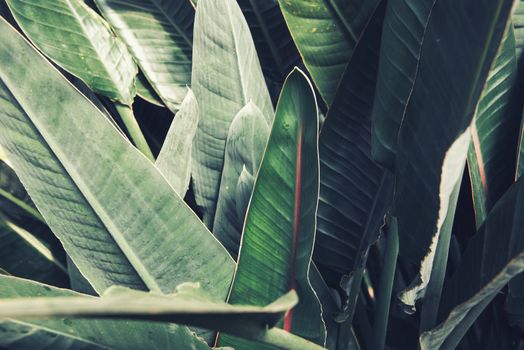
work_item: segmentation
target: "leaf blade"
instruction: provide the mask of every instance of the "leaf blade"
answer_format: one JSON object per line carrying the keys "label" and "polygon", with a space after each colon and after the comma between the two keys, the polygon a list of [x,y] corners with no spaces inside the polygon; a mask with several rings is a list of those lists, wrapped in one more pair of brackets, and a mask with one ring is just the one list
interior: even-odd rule
{"label": "leaf blade", "polygon": [[[105,117],[75,89],[42,57],[5,22],[0,21],[0,32],[6,39],[0,51],[0,58],[11,65],[0,68],[1,88],[0,141],[19,176],[49,225],[62,242],[66,250],[80,270],[99,293],[113,284],[142,289],[148,288],[170,292],[177,283],[192,277],[218,296],[225,297],[233,269],[233,262],[225,250],[205,228],[197,217],[174,192],[164,178],[144,156],[125,140]],[[194,252],[203,249],[200,262],[182,252]],[[89,134],[84,131],[83,117],[91,120]],[[49,95],[25,93],[42,89],[53,92]],[[167,256],[174,260],[158,264],[158,256]],[[195,263],[209,268],[193,269]],[[49,103],[54,96],[60,103]],[[50,186],[54,189],[50,191],[41,190]],[[70,115],[78,116],[71,120]]]}
{"label": "leaf blade", "polygon": [[[288,77],[282,91],[272,129],[256,181],[246,218],[237,267],[228,300],[232,304],[260,305],[277,295],[284,293],[290,289],[296,289],[301,301],[295,309],[287,314],[283,324],[284,329],[319,344],[325,344],[325,331],[319,303],[309,281],[309,269],[314,239],[319,180],[318,167],[318,117],[315,97],[307,77],[297,67]],[[240,347],[249,346],[225,336],[221,336],[218,343]]]}
{"label": "leaf blade", "polygon": [[74,0],[66,0],[24,1],[8,0],[7,2],[17,22],[27,35],[38,48],[54,61],[66,70],[81,79],[92,89],[115,100],[130,105],[136,93],[134,84],[137,68],[125,45],[111,33],[105,21],[82,1]]}
{"label": "leaf blade", "polygon": [[149,82],[170,110],[176,113],[186,94],[186,86],[190,84],[191,76],[191,65],[192,35],[194,15],[194,10],[189,1],[180,1],[176,2],[161,0],[146,1],[142,0],[123,1],[119,0],[95,0],[96,4],[117,34],[126,44]]}
{"label": "leaf blade", "polygon": [[273,108],[247,24],[236,1],[230,0],[200,0],[197,7],[194,34],[192,84],[192,88],[199,103],[201,116],[195,140],[193,172],[197,204],[203,208],[206,225],[211,228],[213,224],[223,165],[223,158],[227,134],[233,118],[240,109],[251,101],[261,110],[269,124],[273,118]]}

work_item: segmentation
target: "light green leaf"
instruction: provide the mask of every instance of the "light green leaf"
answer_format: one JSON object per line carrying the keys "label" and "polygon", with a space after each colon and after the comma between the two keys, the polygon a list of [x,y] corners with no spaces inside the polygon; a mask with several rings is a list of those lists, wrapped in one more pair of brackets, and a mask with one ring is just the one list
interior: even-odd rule
{"label": "light green leaf", "polygon": [[200,0],[197,7],[194,32],[192,88],[199,103],[200,113],[199,125],[195,140],[193,156],[193,175],[196,200],[198,205],[202,207],[205,223],[209,228],[213,225],[223,168],[226,140],[232,120],[242,107],[251,102],[259,108],[269,125],[273,119],[273,109],[248,26],[235,0]]}
{"label": "light green leaf", "polygon": [[195,12],[189,1],[153,0],[95,0],[96,4],[117,34],[126,44],[149,82],[164,102],[173,112],[177,111],[186,94],[186,86],[190,84],[191,78],[192,35],[194,16]]}
{"label": "light green leaf", "polygon": [[49,225],[81,272],[99,294],[111,285],[122,285],[134,288],[170,292],[180,283],[190,280],[197,281],[214,296],[225,299],[234,267],[233,261],[224,249],[177,194],[151,162],[122,137],[106,118],[10,26],[3,19],[0,23],[0,35],[3,39],[0,49],[0,61],[6,63],[0,67],[0,141],[22,182]]}
{"label": "light green leaf", "polygon": [[165,177],[181,198],[185,196],[189,186],[191,170],[191,160],[192,144],[197,128],[199,115],[198,104],[192,91],[188,89],[186,96],[180,105],[180,109],[176,114],[172,122],[163,145],[157,158],[155,164],[158,169]]}
{"label": "light green leaf", "polygon": [[236,189],[236,195],[235,199],[236,209],[237,218],[242,218],[243,222],[245,217],[255,180],[255,176],[248,172],[244,164],[241,172],[237,182]]}
{"label": "light green leaf", "polygon": [[128,105],[132,103],[136,92],[135,85],[135,77],[137,73],[137,68],[124,43],[114,36],[104,20],[81,0],[6,0],[17,22],[33,43],[56,63],[69,72],[82,80],[93,90]]}
{"label": "light green leaf", "polygon": [[306,66],[323,98],[328,105],[332,103],[343,72],[351,57],[355,46],[364,28],[378,4],[380,0],[356,0],[352,1],[336,0],[279,0],[281,9],[289,29]]}
{"label": "light green leaf", "polygon": [[439,311],[440,324],[435,328],[422,334],[420,338],[421,349],[454,349],[473,322],[487,305],[512,277],[524,270],[524,237],[521,232],[524,225],[524,181],[521,179],[508,190],[497,203],[487,217],[484,224],[476,235],[471,239],[453,276],[447,281],[443,290],[441,307]]}
{"label": "light green leaf", "polygon": [[[120,320],[80,319],[68,318],[40,319],[34,318],[28,319],[17,317],[16,312],[21,310],[46,311],[41,309],[42,301],[63,301],[59,307],[69,306],[64,302],[71,300],[80,300],[95,303],[98,299],[67,290],[52,287],[31,281],[5,276],[0,276],[0,303],[14,306],[11,312],[14,317],[0,317],[0,346],[12,349],[26,349],[37,350],[51,349],[55,350],[76,349],[117,349],[126,350],[137,349],[156,349],[160,350],[191,349],[205,350],[209,348],[205,343],[194,336],[186,327],[150,322]],[[3,307],[4,315],[10,310]],[[34,303],[34,308],[29,306],[27,302]]]}
{"label": "light green leaf", "polygon": [[515,40],[512,25],[509,24],[507,33],[501,44],[498,54],[493,63],[478,105],[472,129],[472,142],[468,151],[468,165],[472,186],[476,223],[478,228],[492,207],[514,180],[514,151],[517,140],[521,116],[521,105],[518,100],[516,87],[518,75],[518,69],[515,51]]}
{"label": "light green leaf", "polygon": [[[168,322],[208,328],[245,336],[262,332],[274,326],[283,316],[285,312],[294,306],[297,302],[296,292],[291,291],[265,307],[233,305],[227,304],[208,295],[197,284],[185,283],[178,286],[172,294],[160,294],[152,292],[142,292],[122,287],[111,287],[100,297],[94,297],[75,293],[59,296],[39,296],[16,298],[0,298],[0,318],[8,318],[22,321],[27,319],[58,318],[132,319],[146,321]],[[0,282],[4,280],[12,281],[6,277],[0,277]],[[5,288],[11,287],[7,283],[3,283]]]}
{"label": "light green leaf", "polygon": [[253,178],[257,173],[269,134],[269,127],[262,113],[251,101],[240,110],[231,124],[226,144],[224,163],[215,219],[213,227],[213,233],[234,257],[237,257],[245,214],[254,183]]}
{"label": "light green leaf", "polygon": [[[490,0],[461,2],[459,7],[454,0],[440,0],[433,7],[424,36],[424,42],[421,49],[418,72],[402,123],[398,139],[394,212],[398,219],[400,246],[400,255],[421,267],[413,282],[400,296],[402,301],[410,307],[414,307],[415,301],[423,296],[431,274],[437,244],[447,215],[454,216],[453,211],[449,211],[455,204],[450,199],[452,191],[461,178],[471,136],[470,127],[475,109],[510,16],[513,0]],[[468,9],[473,5],[477,10],[473,12]]]}
{"label": "light green leaf", "polygon": [[[296,69],[286,79],[278,104],[274,123],[255,184],[247,215],[234,280],[229,294],[228,303],[235,304],[263,305],[291,289],[296,289],[300,302],[294,309],[286,314],[283,328],[297,335],[323,345],[325,341],[325,329],[321,314],[321,307],[309,281],[309,273],[315,233],[319,185],[318,144],[318,116],[315,95],[307,78],[300,70]],[[229,345],[239,349],[249,349],[251,345],[223,335],[219,340],[219,345]]]}
{"label": "light green leaf", "polygon": [[151,86],[143,74],[140,71],[137,77],[136,82],[137,95],[148,102],[163,108],[164,104],[158,95]]}

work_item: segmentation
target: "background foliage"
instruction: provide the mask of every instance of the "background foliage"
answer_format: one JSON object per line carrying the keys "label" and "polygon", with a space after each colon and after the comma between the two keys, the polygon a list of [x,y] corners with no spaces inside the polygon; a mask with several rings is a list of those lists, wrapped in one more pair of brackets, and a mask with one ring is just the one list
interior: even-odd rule
{"label": "background foliage", "polygon": [[0,349],[207,349],[214,347],[242,349],[524,349],[524,180],[518,178],[524,172],[522,48],[524,44],[524,3],[518,0],[7,0],[0,3]]}

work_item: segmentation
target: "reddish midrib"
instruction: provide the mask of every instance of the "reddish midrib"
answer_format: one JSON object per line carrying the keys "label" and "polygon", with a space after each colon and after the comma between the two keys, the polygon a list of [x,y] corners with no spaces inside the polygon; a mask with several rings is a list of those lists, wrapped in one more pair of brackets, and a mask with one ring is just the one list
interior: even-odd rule
{"label": "reddish midrib", "polygon": [[472,128],[472,139],[475,152],[477,159],[478,166],[481,179],[482,186],[485,194],[487,195],[488,188],[487,187],[487,181],[486,177],[483,157],[481,149],[479,137],[478,132],[476,125],[476,122],[474,122]]}
{"label": "reddish midrib", "polygon": [[[298,131],[297,154],[296,170],[294,207],[293,238],[291,250],[291,269],[289,279],[289,290],[296,288],[295,283],[296,254],[298,235],[298,225],[300,217],[301,190],[302,150],[302,127],[300,127]],[[284,330],[290,332],[292,323],[293,310],[289,310],[284,319]]]}

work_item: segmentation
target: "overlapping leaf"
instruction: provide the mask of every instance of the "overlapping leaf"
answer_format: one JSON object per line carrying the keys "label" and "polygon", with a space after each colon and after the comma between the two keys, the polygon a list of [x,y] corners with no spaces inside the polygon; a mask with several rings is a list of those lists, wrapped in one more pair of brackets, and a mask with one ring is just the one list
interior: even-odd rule
{"label": "overlapping leaf", "polygon": [[[402,123],[398,139],[394,212],[398,219],[401,255],[420,266],[419,272],[412,284],[400,297],[407,305],[414,306],[415,301],[423,295],[432,269],[438,239],[447,215],[454,215],[447,210],[455,204],[450,202],[451,193],[461,177],[470,139],[470,126],[480,95],[509,19],[513,2],[509,0],[464,1],[459,4],[451,0],[439,0],[432,9],[425,33],[418,64],[418,72]],[[414,29],[418,28],[419,21],[415,21]],[[476,11],[470,12],[471,6],[475,6]]]}
{"label": "overlapping leaf", "polygon": [[322,269],[332,273],[331,283],[338,284],[341,276],[363,266],[368,246],[375,240],[392,192],[392,178],[371,158],[371,112],[374,96],[382,22],[385,1],[377,10],[356,47],[350,63],[343,76],[336,96],[323,125],[319,143],[321,174],[321,180],[315,260]]}
{"label": "overlapping leaf", "polygon": [[192,91],[189,89],[180,107],[180,109],[176,114],[170,127],[164,143],[156,160],[155,165],[165,177],[181,198],[185,196],[189,186],[191,170],[191,156],[193,140],[197,129],[199,114],[197,101]]}
{"label": "overlapping leaf", "polygon": [[484,224],[476,235],[470,241],[459,266],[450,280],[445,284],[439,316],[441,322],[436,328],[421,335],[420,341],[422,349],[454,349],[471,324],[485,307],[506,283],[514,276],[524,270],[524,217],[522,213],[524,209],[524,179],[520,179],[503,196],[487,217]]}
{"label": "overlapping leaf", "polygon": [[174,112],[178,109],[186,94],[186,86],[190,84],[191,77],[192,35],[195,12],[189,1],[153,0],[95,0],[96,4],[117,34],[125,43],[154,89],[169,108]]}
{"label": "overlapping leaf", "polygon": [[[315,234],[317,205],[319,188],[318,143],[318,116],[315,97],[307,78],[300,70],[296,69],[286,79],[277,107],[275,119],[266,149],[255,184],[245,223],[235,276],[228,299],[230,304],[262,305],[291,289],[296,289],[300,302],[295,308],[286,314],[283,326],[285,330],[320,344],[325,343],[325,330],[321,315],[321,307],[309,281],[309,271]],[[250,345],[223,335],[219,340],[219,345],[229,345],[239,349],[250,349]]]}
{"label": "overlapping leaf", "polygon": [[246,211],[262,156],[268,139],[270,129],[261,111],[252,103],[248,103],[245,107],[240,110],[233,121],[230,128],[225,149],[224,170],[223,170],[215,220],[213,227],[213,233],[229,251],[233,256],[237,256]]}
{"label": "overlapping leaf", "polygon": [[0,267],[4,270],[13,275],[47,283],[52,285],[63,286],[67,286],[67,270],[59,260],[45,242],[26,230],[6,220],[0,216],[0,240],[2,243],[0,246]]}
{"label": "overlapping leaf", "polygon": [[397,145],[397,139],[401,122],[406,113],[406,108],[410,98],[417,72],[420,66],[421,48],[426,39],[425,33],[428,29],[431,11],[437,0],[389,0],[387,6],[380,53],[380,60],[377,84],[377,97],[374,102],[373,113],[373,127],[372,150],[374,158],[382,164],[394,170]]}
{"label": "overlapping leaf", "polygon": [[197,7],[194,32],[192,83],[192,88],[199,103],[200,113],[199,125],[195,140],[193,156],[193,173],[195,194],[198,205],[202,207],[205,224],[211,228],[213,224],[223,166],[226,140],[231,122],[240,109],[251,101],[259,108],[269,125],[273,118],[273,109],[248,26],[235,0],[200,0]]}
{"label": "overlapping leaf", "polygon": [[238,2],[250,27],[262,68],[265,74],[270,80],[282,83],[286,76],[300,60],[299,54],[287,27],[285,22],[277,0],[255,1],[257,0],[239,0]]}
{"label": "overlapping leaf", "polygon": [[333,101],[339,82],[356,44],[364,28],[378,4],[380,0],[360,0],[347,2],[343,0],[279,0],[281,9],[289,29],[306,66],[322,96],[328,105]]}
{"label": "overlapping leaf", "polygon": [[[296,293],[292,291],[269,304],[262,307],[253,306],[231,305],[210,296],[197,285],[189,283],[180,284],[172,294],[160,294],[152,292],[143,292],[116,286],[110,288],[100,297],[94,297],[67,291],[62,291],[54,289],[31,282],[0,276],[0,283],[4,294],[0,301],[0,318],[6,318],[23,321],[28,319],[53,318],[60,318],[131,319],[147,321],[169,322],[209,328],[228,332],[242,336],[260,332],[272,327],[283,317],[285,312],[296,304],[297,300]],[[34,294],[29,297],[20,295],[19,288],[24,293],[28,293],[29,285],[36,289],[44,287],[47,295]],[[157,343],[153,337],[153,343]],[[44,324],[49,321],[43,320]]]}
{"label": "overlapping leaf", "polygon": [[[181,349],[193,349],[204,350],[209,348],[203,341],[195,337],[186,327],[147,322],[142,322],[123,320],[94,320],[65,318],[47,319],[26,319],[11,317],[1,317],[0,326],[0,346],[12,349],[27,349],[38,350],[51,349],[55,350],[78,349],[156,349],[160,350]],[[0,303],[9,304],[15,306],[11,309],[12,317],[18,311],[37,311],[37,309],[29,308],[26,302],[37,302],[34,306],[43,306],[38,300],[59,300],[63,301],[80,298],[89,302],[96,299],[78,293],[12,277],[0,276]],[[61,308],[66,306],[65,302],[60,304]],[[48,315],[53,313],[47,310]]]}
{"label": "overlapping leaf", "polygon": [[0,36],[4,39],[0,51],[0,60],[7,63],[0,68],[0,142],[18,175],[47,222],[77,266],[98,293],[113,285],[122,285],[134,288],[171,292],[177,284],[190,280],[200,282],[204,288],[216,297],[225,298],[234,267],[232,259],[151,163],[125,139],[97,109],[75,89],[5,21],[0,21]]}
{"label": "overlapping leaf", "polygon": [[105,21],[81,0],[8,0],[7,2],[17,22],[33,43],[55,62],[69,72],[83,80],[90,88],[97,92],[126,104],[131,104],[136,93],[135,82],[137,68],[125,44],[113,35]]}
{"label": "overlapping leaf", "polygon": [[514,178],[514,160],[520,122],[522,105],[518,100],[517,89],[518,68],[515,52],[515,39],[512,26],[510,26],[492,66],[478,105],[472,129],[472,143],[468,151],[468,165],[472,186],[477,226],[481,225],[493,205],[511,184]]}

